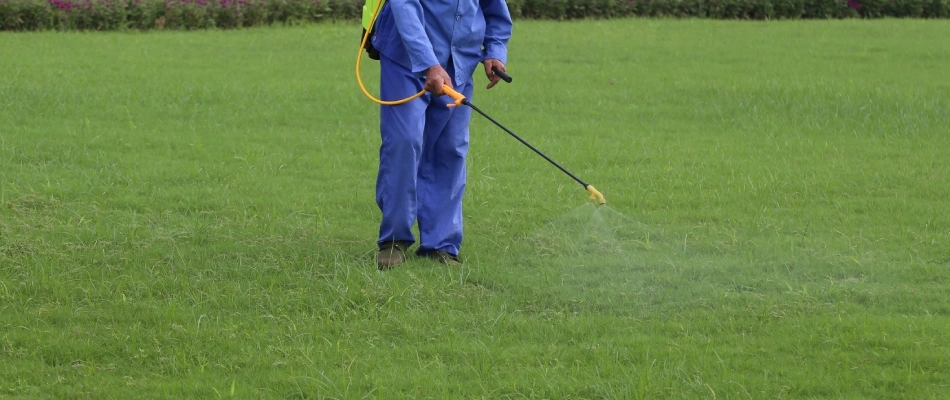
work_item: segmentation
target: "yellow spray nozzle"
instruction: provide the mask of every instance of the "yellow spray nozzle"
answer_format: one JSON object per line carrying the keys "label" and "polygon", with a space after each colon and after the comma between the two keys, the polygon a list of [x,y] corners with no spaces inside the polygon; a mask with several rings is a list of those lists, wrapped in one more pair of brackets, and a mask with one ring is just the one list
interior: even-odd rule
{"label": "yellow spray nozzle", "polygon": [[447,107],[456,107],[460,105],[465,101],[466,97],[457,91],[447,85],[443,85],[443,90],[445,94],[454,99],[454,103],[450,104],[447,104]]}
{"label": "yellow spray nozzle", "polygon": [[589,199],[596,202],[600,205],[605,205],[606,201],[603,195],[596,189],[591,185],[587,185],[586,188],[590,195]]}

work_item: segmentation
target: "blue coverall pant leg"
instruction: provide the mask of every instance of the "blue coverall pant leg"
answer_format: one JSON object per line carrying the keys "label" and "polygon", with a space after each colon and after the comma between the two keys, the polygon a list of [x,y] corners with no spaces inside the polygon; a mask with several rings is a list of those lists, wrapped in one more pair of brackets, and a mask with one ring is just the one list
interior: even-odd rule
{"label": "blue coverall pant leg", "polygon": [[[382,214],[378,243],[397,242],[415,243],[415,239],[411,229],[414,222],[418,221],[420,236],[419,253],[441,250],[458,256],[463,236],[462,205],[466,176],[465,161],[469,143],[469,124],[472,110],[466,106],[450,108],[445,105],[452,102],[448,96],[437,97],[428,93],[407,103],[394,106],[380,106],[380,130],[381,134],[380,161],[376,190],[376,200]],[[382,55],[380,93],[381,99],[399,99],[408,97],[423,89],[425,79],[404,66]],[[473,87],[470,81],[454,89],[471,98]],[[454,69],[450,67],[445,69],[452,76]]]}

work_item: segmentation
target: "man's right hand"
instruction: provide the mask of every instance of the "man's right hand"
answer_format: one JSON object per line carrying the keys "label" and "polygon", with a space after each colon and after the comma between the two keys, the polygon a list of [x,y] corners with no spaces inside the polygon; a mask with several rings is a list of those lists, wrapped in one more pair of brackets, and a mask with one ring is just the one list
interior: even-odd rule
{"label": "man's right hand", "polygon": [[443,86],[444,85],[454,88],[450,77],[446,71],[439,65],[434,65],[424,71],[426,75],[426,80],[424,85],[424,89],[429,92],[439,96],[444,95]]}

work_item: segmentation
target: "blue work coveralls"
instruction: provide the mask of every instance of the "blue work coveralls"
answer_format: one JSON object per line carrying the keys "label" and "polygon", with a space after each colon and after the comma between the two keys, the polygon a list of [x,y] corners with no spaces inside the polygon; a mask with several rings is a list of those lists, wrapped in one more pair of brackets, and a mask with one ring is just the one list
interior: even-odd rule
{"label": "blue work coveralls", "polygon": [[[415,239],[411,230],[413,223],[418,221],[420,239],[419,254],[440,250],[457,257],[462,241],[462,201],[466,177],[465,160],[468,148],[471,108],[463,106],[454,108],[445,107],[452,100],[447,96],[438,97],[428,93],[403,105],[381,106],[380,115],[381,147],[375,199],[382,213],[378,244],[397,242],[414,243]],[[406,98],[422,90],[426,79],[424,70],[440,64],[451,77],[454,88],[470,99],[473,91],[472,76],[480,61],[493,58],[506,63],[508,42],[513,27],[505,0],[388,0],[377,18],[372,43],[380,52],[381,72],[380,97],[384,100],[394,100]]]}

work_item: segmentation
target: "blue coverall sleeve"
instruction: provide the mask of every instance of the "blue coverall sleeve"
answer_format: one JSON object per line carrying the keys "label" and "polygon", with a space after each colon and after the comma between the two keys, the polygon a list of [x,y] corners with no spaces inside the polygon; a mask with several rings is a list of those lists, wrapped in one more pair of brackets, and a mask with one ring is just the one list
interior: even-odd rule
{"label": "blue coverall sleeve", "polygon": [[507,64],[507,45],[511,36],[513,25],[507,5],[504,0],[480,0],[480,6],[485,17],[486,27],[485,37],[483,42],[484,52],[483,61],[486,59],[499,59],[503,64]]}
{"label": "blue coverall sleeve", "polygon": [[423,10],[420,0],[389,0],[396,27],[401,37],[410,59],[412,72],[421,72],[439,63],[425,29],[423,22],[424,17]]}

